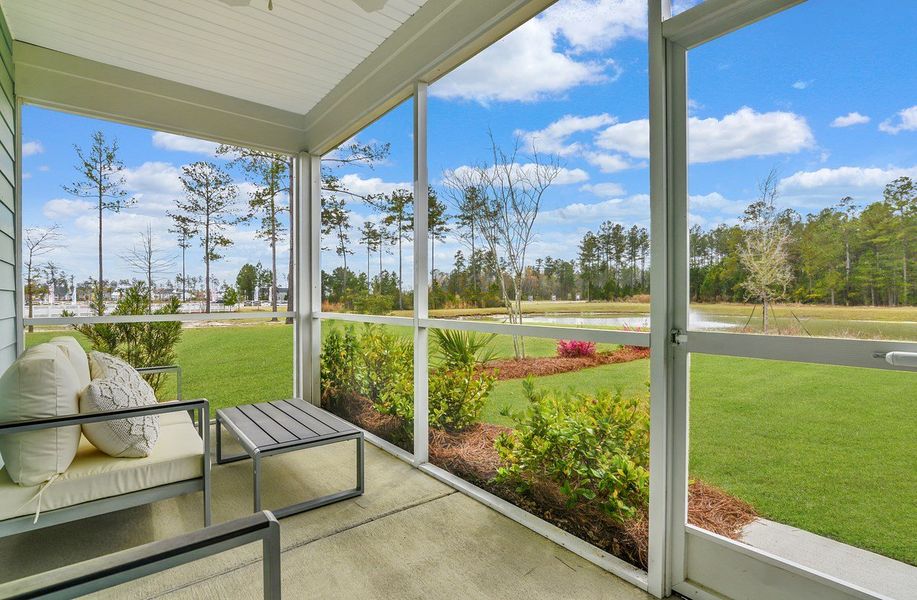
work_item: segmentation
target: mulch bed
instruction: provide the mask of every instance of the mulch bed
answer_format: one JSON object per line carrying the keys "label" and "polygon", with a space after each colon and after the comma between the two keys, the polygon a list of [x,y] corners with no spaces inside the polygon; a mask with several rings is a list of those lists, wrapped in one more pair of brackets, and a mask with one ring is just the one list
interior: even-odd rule
{"label": "mulch bed", "polygon": [[613,351],[597,353],[593,356],[572,358],[556,357],[545,357],[514,359],[502,359],[487,362],[486,369],[496,369],[498,380],[504,380],[559,374],[609,364],[629,362],[635,360],[648,358],[650,354],[649,348],[630,346],[624,346]]}
{"label": "mulch bed", "polygon": [[[521,494],[511,485],[496,483],[494,478],[501,461],[493,443],[501,433],[510,432],[510,428],[484,423],[479,423],[462,432],[452,433],[436,429],[430,429],[429,454],[430,462],[615,555],[642,568],[647,568],[648,536],[648,522],[645,514],[622,524],[612,521],[602,510],[581,506],[569,509],[556,486],[547,482],[533,486],[531,493]],[[700,480],[689,484],[688,520],[691,524],[735,540],[744,526],[757,518],[752,506]],[[412,451],[410,440],[399,439],[403,434],[402,422],[399,418],[378,413],[367,398],[354,394],[332,397],[326,395],[323,399],[323,406],[359,426],[407,450]]]}

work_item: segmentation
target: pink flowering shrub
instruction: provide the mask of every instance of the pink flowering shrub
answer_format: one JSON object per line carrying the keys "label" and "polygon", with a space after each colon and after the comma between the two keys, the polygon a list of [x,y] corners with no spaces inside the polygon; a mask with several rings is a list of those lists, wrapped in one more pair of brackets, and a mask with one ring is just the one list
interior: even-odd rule
{"label": "pink flowering shrub", "polygon": [[559,340],[556,347],[557,355],[564,358],[591,357],[596,354],[596,344],[592,342],[573,340]]}

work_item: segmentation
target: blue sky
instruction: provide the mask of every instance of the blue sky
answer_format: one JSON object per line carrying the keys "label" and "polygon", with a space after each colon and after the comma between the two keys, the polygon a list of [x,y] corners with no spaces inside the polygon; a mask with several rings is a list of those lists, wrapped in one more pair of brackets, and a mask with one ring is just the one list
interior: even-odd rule
{"label": "blue sky", "polygon": [[[805,215],[851,194],[861,205],[880,199],[883,185],[898,175],[917,176],[917,56],[912,25],[917,22],[917,3],[898,0],[812,0],[767,20],[704,45],[689,54],[692,221],[706,227],[735,221],[756,192],[757,182],[775,167],[781,179],[781,202]],[[646,122],[648,101],[644,0],[564,0],[430,87],[430,177],[435,184],[446,170],[487,160],[489,129],[501,145],[510,146],[515,136],[561,158],[565,170],[549,192],[538,221],[533,255],[574,258],[580,236],[605,220],[649,226]],[[35,152],[24,159],[25,226],[59,222],[73,239],[72,248],[53,259],[80,276],[92,272],[94,226],[85,219],[92,214],[66,197],[60,186],[74,177],[72,144],[83,144],[98,126],[119,139],[132,191],[141,198],[136,209],[110,219],[111,245],[129,247],[149,220],[164,244],[172,243],[165,230],[164,209],[178,192],[176,174],[182,164],[208,157],[212,144],[27,107],[24,114],[24,138]],[[406,102],[357,135],[359,141],[391,141],[392,156],[377,168],[353,167],[338,171],[356,192],[376,192],[411,186],[411,105]],[[236,232],[237,245],[217,268],[218,277],[230,279],[246,260],[267,261],[268,248],[245,227]],[[446,268],[460,245],[452,238],[436,246],[436,264]],[[354,203],[352,225],[376,218],[367,207]],[[112,275],[129,276],[115,255],[109,262]],[[325,253],[322,266],[327,269],[340,263],[333,253]],[[397,257],[388,255],[386,268],[393,268]],[[366,264],[358,251],[352,265]]]}

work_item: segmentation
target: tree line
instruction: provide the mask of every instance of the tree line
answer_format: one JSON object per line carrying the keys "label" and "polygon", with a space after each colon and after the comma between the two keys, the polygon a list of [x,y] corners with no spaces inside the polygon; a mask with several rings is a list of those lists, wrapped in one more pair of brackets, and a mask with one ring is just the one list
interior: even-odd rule
{"label": "tree line", "polygon": [[[784,259],[775,261],[775,277],[770,286],[775,300],[836,305],[909,306],[917,305],[917,281],[914,276],[915,263],[914,248],[917,243],[917,189],[911,177],[900,177],[886,185],[882,198],[861,206],[848,196],[841,199],[834,205],[804,216],[791,209],[776,213],[767,218],[783,240],[781,244]],[[761,235],[752,224],[756,216],[754,203],[746,212],[742,221],[733,225],[719,225],[706,231],[697,226],[692,227],[690,233],[691,261],[691,299],[696,302],[749,301],[749,277],[753,268],[743,256]]]}

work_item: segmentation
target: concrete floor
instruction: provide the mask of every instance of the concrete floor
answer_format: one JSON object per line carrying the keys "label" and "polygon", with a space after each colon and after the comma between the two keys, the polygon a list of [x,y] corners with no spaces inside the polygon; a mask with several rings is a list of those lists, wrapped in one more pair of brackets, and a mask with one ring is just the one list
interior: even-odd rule
{"label": "concrete floor", "polygon": [[[366,445],[366,494],[360,497],[281,520],[283,590],[285,598],[504,598],[649,599],[649,595],[375,447]],[[187,531],[201,526],[200,493],[0,540],[0,581],[16,578]],[[254,598],[261,594],[260,545],[254,544],[127,584],[98,595],[102,598]],[[264,463],[265,508],[280,506],[354,485],[353,443],[348,442],[269,458]],[[249,514],[251,508],[251,463],[241,462],[213,468],[214,523]]]}

